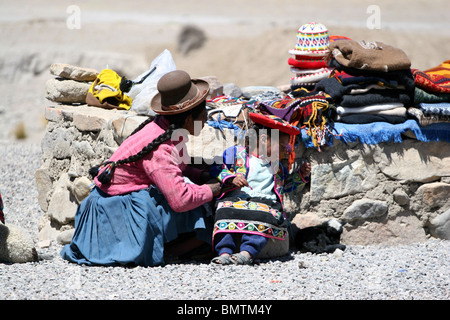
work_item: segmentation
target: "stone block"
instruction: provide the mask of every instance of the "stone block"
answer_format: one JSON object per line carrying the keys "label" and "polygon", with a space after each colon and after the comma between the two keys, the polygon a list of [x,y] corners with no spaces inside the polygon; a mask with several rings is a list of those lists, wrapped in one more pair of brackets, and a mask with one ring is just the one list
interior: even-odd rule
{"label": "stone block", "polygon": [[37,169],[35,173],[36,185],[38,193],[38,201],[41,208],[45,213],[48,209],[48,196],[52,189],[53,184],[50,176],[48,168],[44,167],[42,167]]}
{"label": "stone block", "polygon": [[111,121],[111,126],[113,130],[113,134],[114,138],[119,145],[136,129],[139,125],[147,119],[147,117],[141,116],[126,116],[124,117],[120,117]]}
{"label": "stone block", "polygon": [[93,182],[94,181],[92,181],[86,177],[79,177],[74,180],[73,184],[70,185],[69,189],[72,194],[73,194],[79,204],[80,202],[90,194],[90,187]]}
{"label": "stone block", "polygon": [[67,187],[68,185],[69,177],[67,173],[64,173],[60,178],[55,185],[55,189],[48,208],[48,213],[51,218],[55,220],[62,225],[70,223],[74,221],[76,212],[78,205],[74,198],[71,194]]}
{"label": "stone block", "polygon": [[402,144],[384,144],[374,150],[374,159],[382,173],[390,178],[407,182],[419,182],[423,183],[436,181],[445,176],[450,176],[450,149],[447,143],[442,141],[425,143],[414,140],[404,140]]}
{"label": "stone block", "polygon": [[311,174],[311,200],[316,202],[325,199],[332,199],[367,191],[373,189],[378,185],[378,181],[375,168],[362,160],[359,159],[354,161],[350,160],[340,162],[319,164],[312,167]]}
{"label": "stone block", "polygon": [[54,78],[56,79],[51,79],[46,82],[46,93],[45,97],[49,100],[55,102],[67,104],[84,104],[86,99],[87,92],[89,91],[90,85],[89,83],[75,81],[73,80],[66,80],[59,78]]}
{"label": "stone block", "polygon": [[448,240],[450,240],[450,209],[440,215],[431,220],[429,225],[429,229],[432,236],[443,239]]}
{"label": "stone block", "polygon": [[426,241],[427,237],[423,228],[422,224],[418,218],[412,215],[406,216],[404,215],[400,215],[391,220],[376,222],[366,222],[353,228],[348,223],[344,227],[344,231],[341,237],[341,243],[348,245],[394,245],[418,243]]}
{"label": "stone block", "polygon": [[374,200],[370,199],[361,199],[353,202],[352,205],[345,210],[342,219],[345,221],[361,220],[365,220],[382,216],[387,213],[388,209],[388,205],[383,201]]}
{"label": "stone block", "polygon": [[103,118],[99,116],[76,113],[73,117],[73,121],[76,128],[80,131],[88,131],[97,132],[101,130],[107,126],[107,121]]}
{"label": "stone block", "polygon": [[84,68],[67,64],[61,63],[55,63],[50,66],[50,74],[60,77],[77,81],[94,81],[99,73],[97,70],[90,68]]}
{"label": "stone block", "polygon": [[447,204],[450,206],[450,184],[439,182],[429,183],[423,185],[418,188],[417,192],[421,197],[423,205],[424,204],[429,208],[438,208],[443,206]]}
{"label": "stone block", "polygon": [[56,241],[60,244],[62,245],[69,244],[71,241],[73,237],[75,230],[76,229],[67,229],[69,230],[65,230],[58,234],[57,238],[56,236]]}
{"label": "stone block", "polygon": [[410,200],[409,196],[407,195],[405,191],[399,189],[394,191],[393,196],[394,201],[400,205],[400,206],[404,206],[409,204]]}
{"label": "stone block", "polygon": [[45,116],[46,120],[54,122],[59,122],[63,120],[64,118],[61,110],[54,107],[46,107],[45,110]]}
{"label": "stone block", "polygon": [[95,157],[95,153],[91,145],[88,141],[74,141],[72,144],[72,153],[76,153],[83,158],[90,159]]}
{"label": "stone block", "polygon": [[223,94],[234,98],[238,98],[242,96],[243,94],[242,89],[241,91],[240,87],[233,83],[227,83],[223,85]]}
{"label": "stone block", "polygon": [[210,99],[223,94],[223,86],[219,80],[216,76],[205,76],[200,78],[201,79],[208,82],[210,86],[209,91],[207,98]]}

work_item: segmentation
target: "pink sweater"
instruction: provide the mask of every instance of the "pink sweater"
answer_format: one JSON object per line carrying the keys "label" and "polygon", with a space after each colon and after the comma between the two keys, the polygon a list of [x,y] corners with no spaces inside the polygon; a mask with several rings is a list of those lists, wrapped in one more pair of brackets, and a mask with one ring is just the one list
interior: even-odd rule
{"label": "pink sweater", "polygon": [[[185,150],[184,146],[185,140],[172,142],[170,139],[161,144],[148,155],[142,159],[133,163],[122,165],[116,167],[110,184],[102,185],[96,177],[94,180],[96,185],[103,191],[111,195],[115,195],[124,194],[146,188],[152,185],[156,186],[164,195],[172,209],[177,212],[182,212],[191,210],[213,199],[212,191],[208,185],[202,185],[190,184],[185,182],[184,176],[188,177],[191,181],[196,182],[201,172],[200,170],[193,168],[181,162],[176,154],[181,150]],[[111,157],[110,160],[115,161],[127,158],[138,153],[149,143],[161,134],[165,132],[169,124],[165,118],[159,117],[139,131],[125,140]]]}

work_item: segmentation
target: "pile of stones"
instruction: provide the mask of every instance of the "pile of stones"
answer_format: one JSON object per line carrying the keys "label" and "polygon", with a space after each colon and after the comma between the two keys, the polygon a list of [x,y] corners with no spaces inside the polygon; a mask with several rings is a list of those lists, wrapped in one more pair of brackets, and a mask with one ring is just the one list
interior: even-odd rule
{"label": "pile of stones", "polygon": [[80,67],[62,63],[55,63],[50,66],[50,73],[56,77],[52,79],[49,79],[46,83],[46,98],[51,101],[63,104],[85,104],[87,94],[93,82],[99,73],[97,70],[89,68],[82,68]]}

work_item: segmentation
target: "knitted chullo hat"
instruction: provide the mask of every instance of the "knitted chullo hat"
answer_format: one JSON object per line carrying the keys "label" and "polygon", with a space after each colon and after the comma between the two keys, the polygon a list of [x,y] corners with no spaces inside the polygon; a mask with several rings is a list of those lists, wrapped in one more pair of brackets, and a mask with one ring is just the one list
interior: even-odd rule
{"label": "knitted chullo hat", "polygon": [[297,127],[292,125],[286,121],[274,115],[268,114],[264,114],[256,112],[250,112],[249,115],[250,119],[254,122],[269,128],[276,129],[292,136],[298,135],[300,133],[300,129]]}
{"label": "knitted chullo hat", "polygon": [[313,56],[324,56],[328,54],[329,39],[328,29],[322,24],[313,22],[302,25],[298,30],[297,35],[297,41],[294,49],[290,50],[289,49],[289,53],[294,55]]}

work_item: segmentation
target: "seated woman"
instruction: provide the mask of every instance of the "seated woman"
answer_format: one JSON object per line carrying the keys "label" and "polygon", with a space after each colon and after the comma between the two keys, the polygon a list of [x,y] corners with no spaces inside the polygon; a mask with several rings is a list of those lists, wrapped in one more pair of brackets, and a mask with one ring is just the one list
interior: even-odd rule
{"label": "seated woman", "polygon": [[[223,190],[227,190],[216,204],[215,222],[213,237],[214,248],[218,256],[212,259],[212,263],[223,264],[251,264],[268,242],[269,238],[280,240],[285,240],[287,233],[288,221],[283,210],[282,201],[283,192],[293,190],[305,184],[310,172],[310,163],[304,163],[297,172],[288,176],[288,170],[280,162],[286,152],[290,150],[290,136],[299,134],[301,130],[274,116],[268,116],[257,113],[249,113],[250,118],[255,123],[249,132],[249,142],[247,146],[234,146],[224,151],[223,166],[216,171],[217,177],[223,186]],[[240,247],[237,245],[240,234]]]}
{"label": "seated woman", "polygon": [[205,183],[210,174],[203,175],[200,170],[190,167],[185,163],[186,156],[179,153],[185,151],[186,134],[177,140],[180,130],[194,135],[194,121],[200,121],[202,128],[207,118],[205,101],[209,88],[208,82],[200,80],[193,80],[186,72],[178,70],[165,74],[157,83],[158,93],[151,101],[151,107],[158,115],[153,122],[150,118],[140,125],[120,146],[107,162],[92,169],[95,185],[90,194],[78,207],[75,219],[75,232],[71,243],[63,247],[61,254],[64,259],[75,263],[91,265],[131,265],[152,266],[164,264],[164,251],[165,245],[176,240],[179,236],[195,232],[198,240],[211,243],[212,220],[210,224],[203,205],[211,201],[220,191],[220,182]]}

